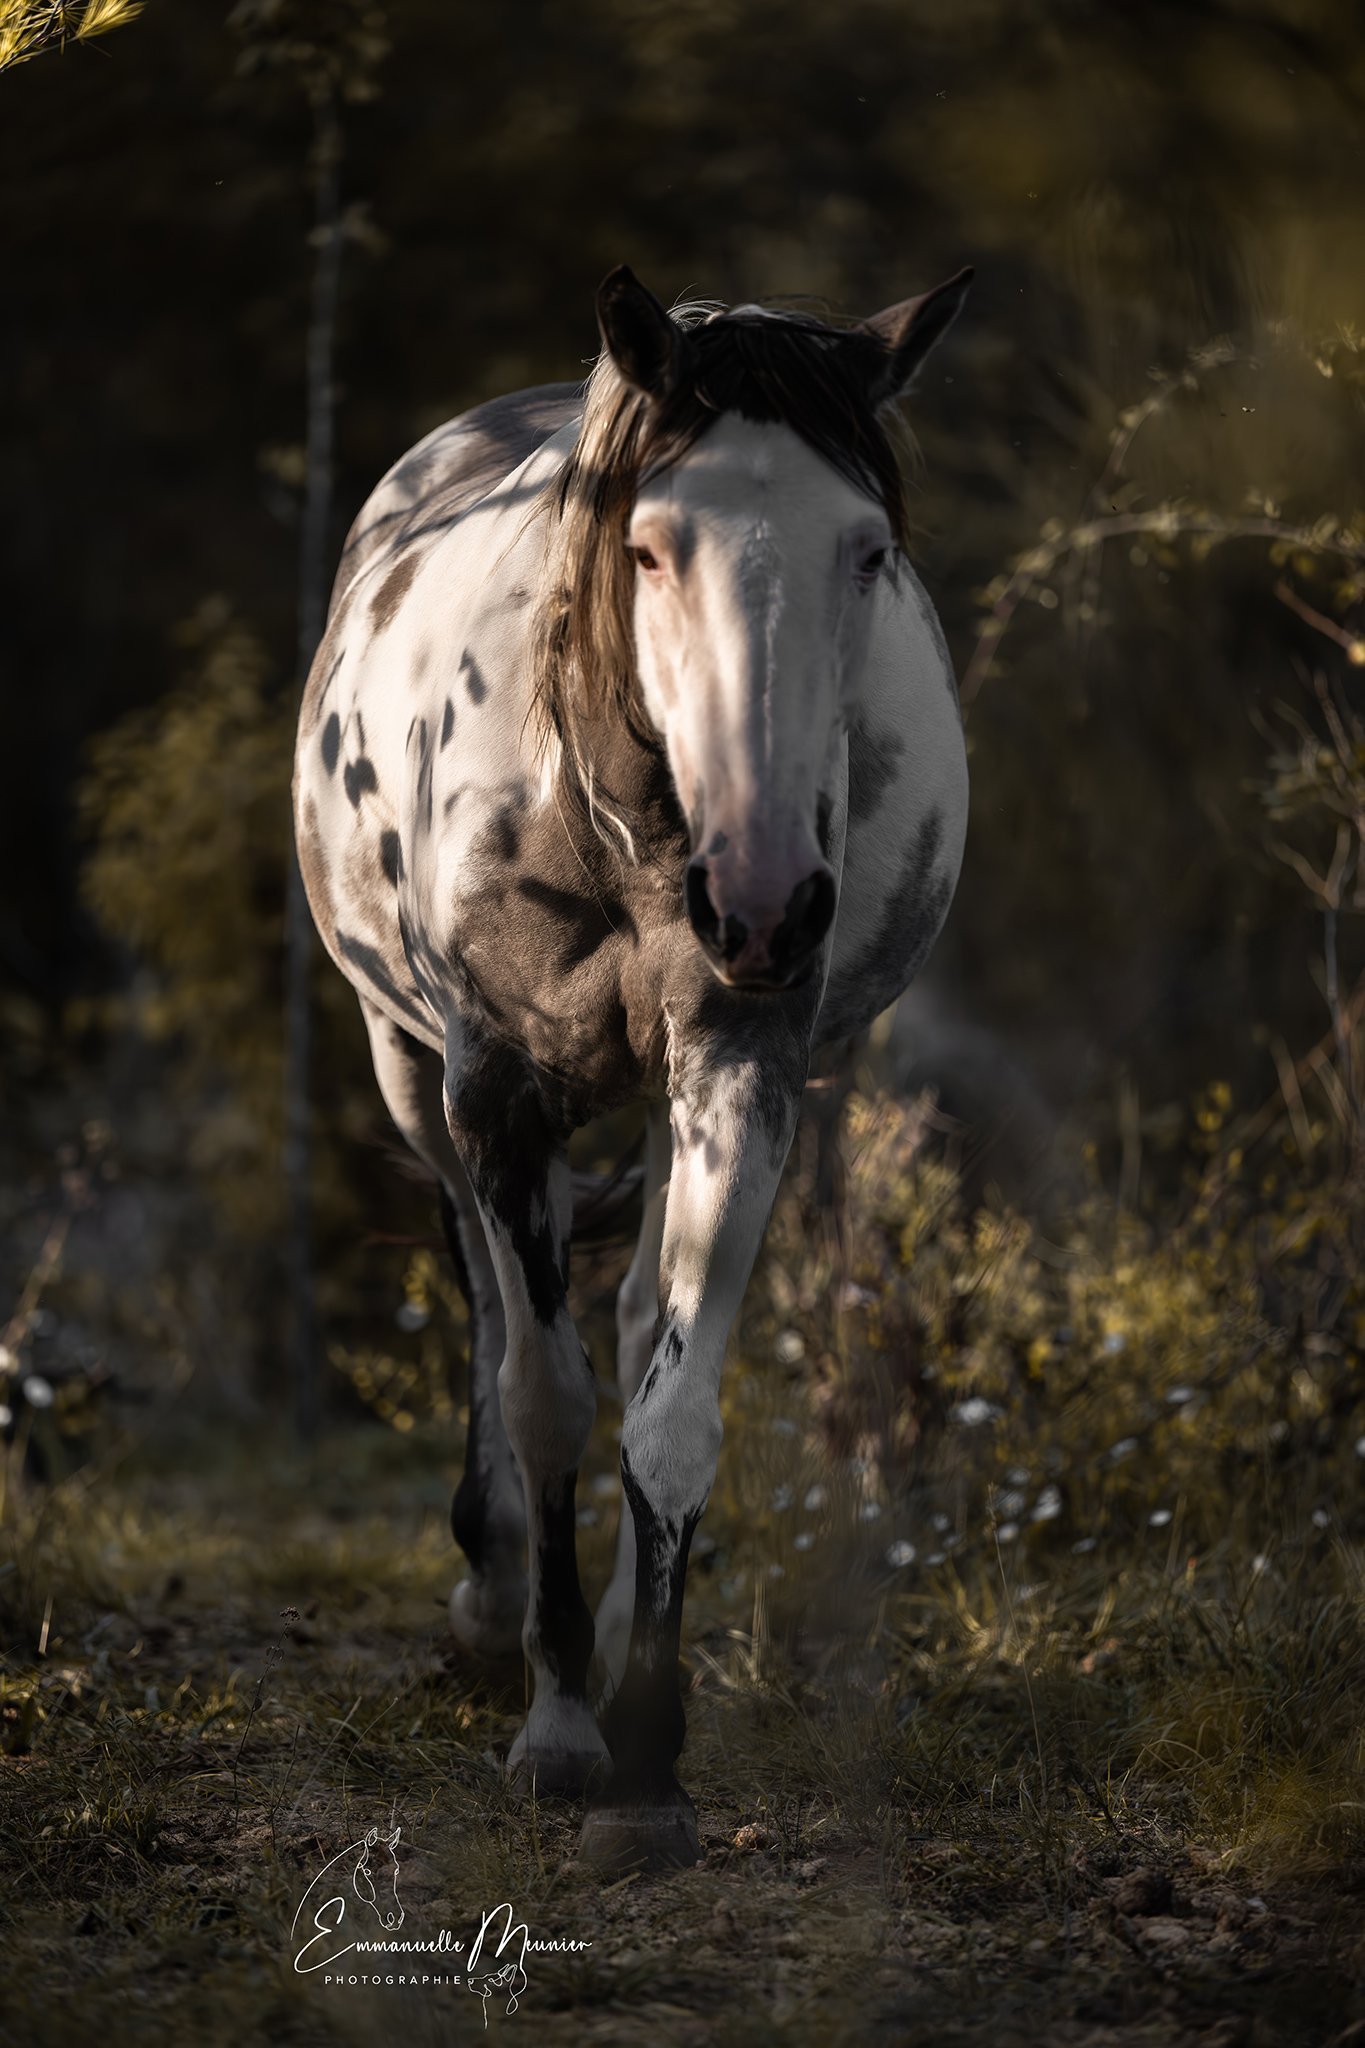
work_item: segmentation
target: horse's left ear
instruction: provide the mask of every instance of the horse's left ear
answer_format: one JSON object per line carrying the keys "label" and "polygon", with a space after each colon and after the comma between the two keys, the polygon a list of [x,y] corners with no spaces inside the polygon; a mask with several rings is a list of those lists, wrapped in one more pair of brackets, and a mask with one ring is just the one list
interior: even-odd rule
{"label": "horse's left ear", "polygon": [[597,291],[596,308],[602,344],[626,382],[655,399],[663,398],[679,381],[684,353],[684,336],[660,302],[641,283],[624,263],[608,274]]}
{"label": "horse's left ear", "polygon": [[873,372],[870,394],[875,405],[885,404],[905,393],[926,356],[947,331],[961,309],[975,272],[970,266],[926,293],[893,305],[861,322],[854,332],[873,336],[883,347]]}

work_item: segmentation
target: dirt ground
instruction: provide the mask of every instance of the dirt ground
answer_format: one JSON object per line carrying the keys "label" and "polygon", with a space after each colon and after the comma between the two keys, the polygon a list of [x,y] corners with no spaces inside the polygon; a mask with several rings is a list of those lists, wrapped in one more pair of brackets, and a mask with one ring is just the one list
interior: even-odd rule
{"label": "dirt ground", "polygon": [[[549,2042],[910,2041],[940,2044],[1279,2044],[1365,2041],[1364,1865],[1282,1819],[1295,1798],[1293,1769],[1214,1791],[1182,1755],[1257,1676],[1231,1666],[1205,1616],[1205,1635],[1157,1612],[1157,1592],[1098,1561],[1041,1616],[1027,1586],[1003,1606],[984,1579],[888,1571],[879,1553],[832,1528],[778,1565],[720,1506],[694,1565],[686,1639],[689,1727],[683,1774],[697,1801],[705,1856],[694,1871],[606,1883],[576,1862],[576,1808],[514,1796],[499,1772],[521,1708],[521,1675],[473,1673],[453,1653],[441,1606],[458,1565],[445,1524],[451,1457],[438,1435],[356,1426],[306,1462],[263,1441],[135,1452],[43,1493],[10,1485],[0,1591],[3,1610],[4,2042],[442,2042],[506,2028]],[[467,1950],[482,1917],[505,1901],[533,1940],[581,1946],[525,1953],[523,1982],[497,1988]],[[604,1579],[616,1510],[608,1440],[580,1489],[585,1582]],[[465,1943],[464,1951],[344,1955],[325,1901],[342,1896],[348,1936],[400,1938],[381,1923],[401,1903],[403,1939]],[[1324,1664],[1342,1663],[1342,1638],[1319,1645]],[[311,1880],[352,1844],[321,1890]]]}

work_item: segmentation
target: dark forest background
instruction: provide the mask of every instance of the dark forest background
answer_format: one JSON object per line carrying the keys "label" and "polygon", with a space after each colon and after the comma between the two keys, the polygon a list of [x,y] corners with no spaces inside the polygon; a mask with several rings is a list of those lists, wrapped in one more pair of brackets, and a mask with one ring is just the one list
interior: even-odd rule
{"label": "dark forest background", "polygon": [[[153,5],[119,34],[18,67],[0,80],[6,291],[0,342],[6,521],[0,560],[0,1089],[8,1279],[17,1290],[38,1251],[63,1171],[105,1189],[83,1228],[92,1294],[62,1319],[76,1349],[107,1351],[111,1291],[134,1351],[155,1318],[241,1390],[263,1391],[280,1357],[280,1123],[286,791],[294,703],[318,81],[340,81],[342,266],[335,334],[337,452],[327,557],[383,468],[432,425],[495,393],[587,367],[597,279],[625,259],[665,298],[794,296],[861,314],[975,263],[970,309],[913,396],[918,553],[968,696],[974,812],[956,909],[929,972],[877,1049],[893,1085],[930,1081],[972,1137],[981,1186],[1036,1204],[1083,1159],[1158,1196],[1180,1182],[1183,1133],[1278,1097],[1285,1070],[1325,1036],[1360,967],[1354,867],[1331,862],[1358,819],[1350,744],[1337,774],[1315,674],[1349,715],[1365,552],[1361,340],[1365,333],[1365,43],[1354,8],[1326,0],[1110,5],[854,0],[838,8],[735,0],[287,5],[241,7]],[[394,1172],[350,994],[318,959],[314,1113],[323,1329],[390,1328],[405,1255],[379,1240],[430,1232],[430,1196]]]}

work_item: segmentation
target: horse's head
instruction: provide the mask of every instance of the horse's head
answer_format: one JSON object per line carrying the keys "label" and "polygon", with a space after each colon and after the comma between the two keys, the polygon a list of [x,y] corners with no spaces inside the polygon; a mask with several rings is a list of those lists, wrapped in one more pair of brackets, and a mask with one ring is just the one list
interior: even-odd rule
{"label": "horse's head", "polygon": [[[750,307],[687,324],[672,317],[624,266],[608,276],[598,295],[599,324],[617,395],[610,416],[594,426],[592,394],[578,461],[599,466],[579,484],[595,497],[602,546],[616,549],[615,576],[633,579],[628,595],[639,709],[662,740],[692,842],[684,896],[693,930],[720,980],[740,988],[790,987],[809,974],[834,914],[837,890],[829,861],[829,809],[840,738],[859,705],[877,606],[907,532],[901,473],[878,413],[899,396],[963,302],[971,272],[848,329]],[[604,487],[603,450],[612,436],[630,461],[629,492]]]}

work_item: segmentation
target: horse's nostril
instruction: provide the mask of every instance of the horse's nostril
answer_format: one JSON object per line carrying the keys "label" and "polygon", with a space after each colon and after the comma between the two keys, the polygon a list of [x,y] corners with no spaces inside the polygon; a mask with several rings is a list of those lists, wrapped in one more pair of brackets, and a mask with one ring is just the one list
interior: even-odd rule
{"label": "horse's nostril", "polygon": [[704,863],[693,861],[687,868],[685,879],[685,902],[689,920],[698,937],[705,938],[715,933],[718,923],[717,915],[711,901],[707,884],[707,871]]}
{"label": "horse's nostril", "polygon": [[784,971],[791,971],[809,956],[824,937],[833,919],[837,897],[833,875],[823,867],[806,878],[790,895],[782,921],[774,935],[772,950],[775,966]]}
{"label": "horse's nostril", "polygon": [[709,894],[707,870],[704,863],[695,861],[689,864],[685,879],[685,903],[690,923],[703,948],[715,959],[731,962],[738,956],[748,938],[748,927],[739,918],[719,915]]}

